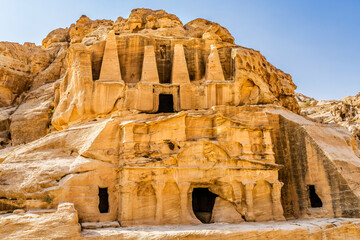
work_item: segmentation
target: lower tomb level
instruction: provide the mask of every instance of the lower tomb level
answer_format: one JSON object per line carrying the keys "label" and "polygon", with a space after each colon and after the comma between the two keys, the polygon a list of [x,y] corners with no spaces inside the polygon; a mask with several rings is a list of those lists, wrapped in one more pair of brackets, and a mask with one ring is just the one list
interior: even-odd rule
{"label": "lower tomb level", "polygon": [[117,222],[120,227],[147,225],[196,225],[212,223],[233,223],[275,221],[312,218],[360,217],[357,178],[359,170],[360,155],[350,135],[342,130],[319,125],[280,107],[267,105],[236,107],[223,106],[204,111],[189,111],[159,115],[151,114],[126,114],[106,119],[98,118],[49,135],[31,143],[20,146],[2,156],[0,168],[7,170],[1,178],[7,180],[0,185],[0,211],[7,214],[17,209],[29,210],[38,209],[46,211],[66,202],[74,204],[80,223],[98,223]]}

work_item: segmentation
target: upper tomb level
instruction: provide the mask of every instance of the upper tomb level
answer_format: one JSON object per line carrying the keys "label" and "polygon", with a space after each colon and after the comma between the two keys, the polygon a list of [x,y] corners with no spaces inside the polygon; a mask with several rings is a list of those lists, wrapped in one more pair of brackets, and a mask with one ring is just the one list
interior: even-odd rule
{"label": "upper tomb level", "polygon": [[[194,20],[183,26],[179,19],[162,11],[150,11],[141,9],[133,11],[128,19],[119,19],[114,23],[99,23],[98,29],[79,39],[82,28],[89,28],[100,20],[92,21],[84,16],[69,30],[71,38],[65,61],[68,67],[61,82],[55,86],[55,109],[52,124],[59,129],[74,121],[119,112],[127,111],[143,113],[162,113],[204,109],[210,109],[216,106],[233,106],[267,104],[281,105],[295,112],[299,110],[294,94],[295,86],[292,81],[291,76],[274,67],[257,51],[235,45],[231,34],[218,24],[201,19]],[[102,25],[103,40],[91,41],[89,35],[96,35]],[[44,41],[43,48],[50,40]],[[105,28],[107,24],[112,26]]]}

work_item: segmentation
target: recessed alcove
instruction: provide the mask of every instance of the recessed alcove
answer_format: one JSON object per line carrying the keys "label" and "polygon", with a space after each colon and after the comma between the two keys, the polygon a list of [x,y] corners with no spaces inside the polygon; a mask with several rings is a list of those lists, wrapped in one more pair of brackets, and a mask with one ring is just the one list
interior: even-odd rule
{"label": "recessed alcove", "polygon": [[322,202],[320,198],[317,194],[315,188],[315,186],[314,185],[310,185],[308,186],[309,190],[309,196],[311,207],[312,208],[321,208],[323,206]]}
{"label": "recessed alcove", "polygon": [[171,94],[159,94],[159,104],[157,113],[173,113],[174,111],[174,104],[173,95]]}
{"label": "recessed alcove", "polygon": [[192,194],[192,203],[193,211],[196,217],[203,223],[210,223],[213,209],[217,195],[211,192],[210,192],[208,188],[194,188]]}

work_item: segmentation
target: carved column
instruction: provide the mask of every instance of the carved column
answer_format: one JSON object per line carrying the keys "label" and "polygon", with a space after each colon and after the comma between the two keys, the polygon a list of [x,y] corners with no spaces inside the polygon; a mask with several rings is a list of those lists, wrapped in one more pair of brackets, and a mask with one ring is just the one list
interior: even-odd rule
{"label": "carved column", "polygon": [[283,215],[283,209],[281,203],[281,189],[284,184],[281,182],[273,182],[272,185],[272,190],[271,194],[272,198],[272,208],[273,216],[274,220],[285,220],[284,216]]}
{"label": "carved column", "polygon": [[134,207],[136,207],[136,203],[134,201],[133,196],[136,185],[134,184],[128,184],[124,185],[120,185],[119,198],[119,202],[118,221],[120,222],[121,226],[130,226],[133,220],[133,216],[132,212]]}
{"label": "carved column", "polygon": [[237,211],[243,215],[244,214],[242,206],[242,190],[241,183],[237,181],[233,180],[231,185],[232,185],[235,198],[234,201],[235,202]]}
{"label": "carved column", "polygon": [[247,210],[245,214],[246,220],[247,221],[253,221],[255,220],[254,216],[253,205],[253,190],[255,183],[251,182],[252,183],[245,183],[245,197],[247,208]]}
{"label": "carved column", "polygon": [[181,220],[183,224],[187,224],[198,223],[197,221],[196,223],[196,218],[192,217],[190,211],[189,212],[190,205],[189,207],[190,202],[189,195],[190,183],[186,182],[184,183],[180,183],[178,184],[180,193],[181,215]]}
{"label": "carved column", "polygon": [[155,190],[156,196],[156,223],[160,225],[163,218],[163,191],[165,184],[163,183],[156,183],[153,185]]}
{"label": "carved column", "polygon": [[214,106],[216,106],[216,84],[214,83],[208,83],[206,86],[207,90],[207,94],[206,92],[207,98],[207,107],[210,108]]}

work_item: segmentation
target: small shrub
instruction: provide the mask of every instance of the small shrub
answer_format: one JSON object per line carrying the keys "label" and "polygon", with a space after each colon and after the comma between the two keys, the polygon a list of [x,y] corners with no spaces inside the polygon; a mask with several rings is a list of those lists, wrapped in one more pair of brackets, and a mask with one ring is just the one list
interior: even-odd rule
{"label": "small shrub", "polygon": [[311,104],[310,100],[308,100],[304,102],[305,107],[306,106],[310,106]]}
{"label": "small shrub", "polygon": [[52,197],[49,195],[47,195],[45,201],[49,204],[53,203],[52,202]]}

